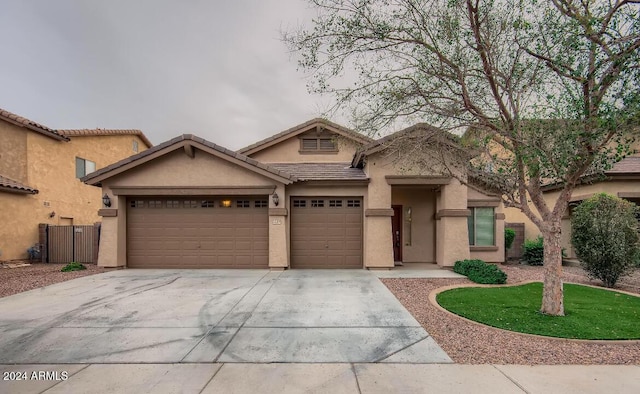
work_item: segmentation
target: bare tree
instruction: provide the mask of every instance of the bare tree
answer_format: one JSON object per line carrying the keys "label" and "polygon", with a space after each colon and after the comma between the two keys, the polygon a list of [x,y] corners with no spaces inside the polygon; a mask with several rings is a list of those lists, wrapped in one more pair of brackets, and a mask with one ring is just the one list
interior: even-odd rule
{"label": "bare tree", "polygon": [[[444,130],[468,129],[463,139],[466,146],[485,153],[466,163],[474,186],[480,185],[501,195],[506,206],[519,208],[542,232],[545,249],[545,279],[541,312],[552,315],[564,315],[561,254],[561,220],[573,190],[585,175],[601,173],[626,154],[639,121],[640,95],[640,1],[570,0],[535,1],[477,0],[309,0],[318,12],[312,27],[284,33],[284,39],[298,56],[300,68],[314,72],[310,91],[335,94],[337,108],[349,108],[358,130],[374,131],[399,122],[425,122]],[[563,186],[556,202],[548,205],[540,187],[545,183],[557,183]],[[434,141],[431,137],[421,142],[428,145]]]}

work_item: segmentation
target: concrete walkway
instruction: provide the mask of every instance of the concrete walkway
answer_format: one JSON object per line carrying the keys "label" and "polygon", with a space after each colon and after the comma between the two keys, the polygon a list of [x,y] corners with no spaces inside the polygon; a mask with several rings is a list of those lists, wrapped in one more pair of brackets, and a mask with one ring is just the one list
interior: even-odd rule
{"label": "concrete walkway", "polygon": [[[195,364],[126,364],[52,365],[0,365],[3,378],[12,380],[0,380],[0,393],[94,393],[98,392],[121,393],[279,393],[408,393],[563,393],[640,393],[640,366],[571,366],[465,365],[445,364],[285,364],[199,363]],[[27,380],[17,381],[15,375],[26,376]]]}

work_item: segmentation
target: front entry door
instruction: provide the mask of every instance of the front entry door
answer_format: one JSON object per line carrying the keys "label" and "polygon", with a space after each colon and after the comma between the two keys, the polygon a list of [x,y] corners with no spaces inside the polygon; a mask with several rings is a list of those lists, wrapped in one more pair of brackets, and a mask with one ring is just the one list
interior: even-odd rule
{"label": "front entry door", "polygon": [[402,262],[402,215],[403,211],[401,205],[393,205],[392,208],[394,213],[392,219],[392,230],[393,248],[394,262]]}

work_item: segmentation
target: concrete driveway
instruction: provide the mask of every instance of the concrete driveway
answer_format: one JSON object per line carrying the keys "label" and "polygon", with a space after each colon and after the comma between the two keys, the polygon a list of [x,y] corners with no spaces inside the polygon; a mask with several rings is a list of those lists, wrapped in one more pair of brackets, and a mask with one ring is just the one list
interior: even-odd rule
{"label": "concrete driveway", "polygon": [[136,270],[130,269],[85,277],[0,299],[0,364],[21,363],[139,363],[243,362],[258,363],[278,362],[333,363],[342,362],[445,363],[451,361],[429,335],[372,273],[364,270],[295,270],[280,272],[261,270]]}

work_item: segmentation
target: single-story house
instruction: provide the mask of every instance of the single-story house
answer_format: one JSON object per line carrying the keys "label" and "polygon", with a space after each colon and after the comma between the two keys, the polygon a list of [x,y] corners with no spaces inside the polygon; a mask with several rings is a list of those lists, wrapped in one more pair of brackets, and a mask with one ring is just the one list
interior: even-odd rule
{"label": "single-story house", "polygon": [[401,168],[387,151],[387,144],[395,135],[375,140],[323,119],[313,119],[234,152],[193,135],[183,135],[101,169],[83,178],[86,183],[103,188],[100,194],[109,196],[109,205],[98,211],[102,218],[99,265],[106,267],[157,268],[350,268],[391,269],[398,263],[436,263],[440,266],[452,266],[457,260],[475,258],[497,263],[504,260],[504,214],[500,200],[469,189],[454,178],[432,171]]}

